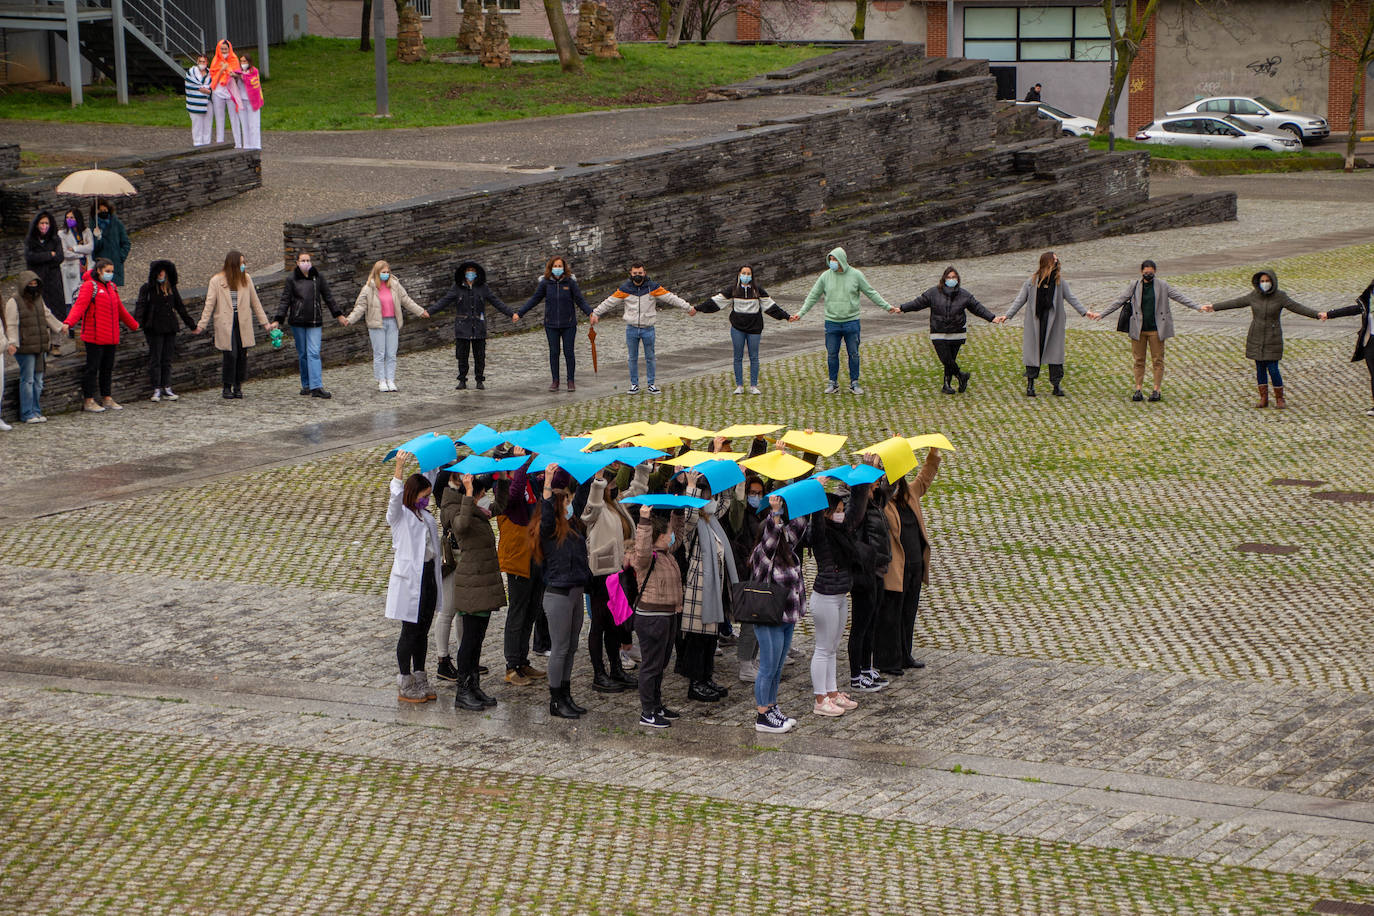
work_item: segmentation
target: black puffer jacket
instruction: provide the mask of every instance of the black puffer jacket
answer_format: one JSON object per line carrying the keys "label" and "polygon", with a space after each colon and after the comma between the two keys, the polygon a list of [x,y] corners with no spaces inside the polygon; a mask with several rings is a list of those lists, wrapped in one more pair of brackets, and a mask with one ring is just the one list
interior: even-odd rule
{"label": "black puffer jacket", "polygon": [[323,323],[322,301],[333,317],[338,318],[342,313],[335,303],[325,279],[313,265],[308,273],[302,273],[299,267],[295,267],[284,285],[280,302],[275,319],[279,323],[284,321],[295,327],[321,327]]}
{"label": "black puffer jacket", "polygon": [[813,554],[818,569],[812,587],[818,594],[829,595],[849,594],[853,586],[852,567],[871,557],[872,551],[859,537],[869,501],[871,486],[865,485],[851,489],[844,521],[838,524],[825,518],[823,513],[813,516],[807,530],[807,542]]}
{"label": "black puffer jacket", "polygon": [[[856,540],[860,546],[869,549],[856,551],[856,560],[854,566],[855,575],[881,576],[885,574],[892,559],[889,529],[882,506],[875,499],[867,499]],[[881,578],[877,587],[881,589]]]}
{"label": "black puffer jacket", "polygon": [[[953,334],[966,332],[966,312],[971,312],[989,323],[996,317],[960,284],[952,290],[946,288],[942,283],[930,288],[915,298],[898,306],[902,312],[915,312],[930,308],[930,330],[931,334]],[[950,267],[945,270],[942,277],[954,269]],[[954,271],[957,279],[958,272]]]}
{"label": "black puffer jacket", "polygon": [[[43,289],[43,297],[50,309],[60,310],[66,303],[61,267],[64,255],[56,224],[51,212],[44,210],[34,216],[25,239],[25,261],[27,268],[37,274]],[[38,221],[47,216],[50,228],[46,236],[38,232]]]}
{"label": "black puffer jacket", "polygon": [[553,499],[541,499],[540,539],[543,556],[543,574],[547,586],[565,589],[585,586],[592,580],[587,551],[585,531],[576,511],[570,523],[574,529],[560,543],[555,537],[556,525]]}
{"label": "black puffer jacket", "polygon": [[[150,265],[148,281],[140,288],[135,306],[134,318],[146,333],[167,334],[176,332],[178,319],[190,330],[197,326],[186,309],[177,287],[177,271],[174,263],[167,260],[156,260]],[[169,292],[164,293],[157,282],[157,275],[166,271]]]}
{"label": "black puffer jacket", "polygon": [[[487,286],[484,268],[474,261],[466,261],[459,264],[454,275],[454,283],[437,304],[429,309],[431,316],[452,305],[456,312],[454,325],[455,339],[487,339],[486,305],[490,305],[506,316],[512,316],[516,313],[503,303]],[[471,285],[466,284],[465,273],[470,268],[474,269],[476,278]]]}

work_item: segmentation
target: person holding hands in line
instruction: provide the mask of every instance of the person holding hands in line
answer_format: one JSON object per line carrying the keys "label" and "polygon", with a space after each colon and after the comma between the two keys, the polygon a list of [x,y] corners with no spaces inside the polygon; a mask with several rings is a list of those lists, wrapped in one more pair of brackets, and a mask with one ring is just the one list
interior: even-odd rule
{"label": "person holding hands in line", "polygon": [[971,312],[987,322],[995,322],[995,316],[962,286],[959,272],[952,266],[945,268],[940,284],[930,288],[915,298],[897,307],[904,313],[930,309],[930,337],[933,348],[944,369],[942,393],[955,394],[951,381],[957,379],[957,393],[965,393],[971,375],[959,367],[957,356],[967,337],[966,313]]}
{"label": "person holding hands in line", "polygon": [[413,301],[399,281],[392,274],[388,262],[380,260],[375,262],[369,277],[358,294],[352,313],[340,319],[341,325],[348,326],[364,317],[373,353],[373,371],[379,392],[394,392],[398,390],[395,381],[400,330],[404,323],[404,312],[428,319],[430,313]]}
{"label": "person holding hands in line", "polygon": [[1204,307],[1156,276],[1157,266],[1153,260],[1142,261],[1140,278],[1133,283],[1099,315],[1099,320],[1124,307],[1116,330],[1129,334],[1132,344],[1134,392],[1131,399],[1135,403],[1145,400],[1142,389],[1147,347],[1151,356],[1153,388],[1148,400],[1155,403],[1162,399],[1161,386],[1164,375],[1164,359],[1165,341],[1175,334],[1170,299],[1196,311],[1205,311]]}
{"label": "person holding hands in line", "polygon": [[263,308],[241,252],[229,251],[222,270],[210,279],[205,296],[205,307],[193,333],[199,336],[212,321],[214,328],[214,347],[222,352],[222,399],[242,399],[242,386],[246,377],[247,349],[255,345],[253,318],[257,318],[262,327],[269,332],[278,328],[277,322],[270,321]]}
{"label": "person holding hands in line", "polygon": [[1321,313],[1292,299],[1287,293],[1279,289],[1274,271],[1265,269],[1252,275],[1252,290],[1244,295],[1212,304],[1210,311],[1220,311],[1248,307],[1251,311],[1251,320],[1246,339],[1246,358],[1255,362],[1259,399],[1256,408],[1266,408],[1269,402],[1269,384],[1273,385],[1276,408],[1283,409],[1287,406],[1283,379],[1279,367],[1284,347],[1281,319],[1285,309],[1308,318],[1319,319]]}
{"label": "person holding hands in line", "polygon": [[864,393],[860,384],[860,295],[864,295],[877,306],[892,314],[898,313],[899,309],[889,304],[869,283],[862,272],[848,263],[846,252],[842,247],[836,247],[827,256],[827,270],[815,282],[798,313],[798,318],[803,318],[820,299],[825,298],[824,317],[828,380],[825,394],[838,394],[839,349],[842,341],[847,352],[850,393],[857,395]]}
{"label": "person holding hands in line", "polygon": [[589,321],[594,326],[600,318],[616,307],[622,307],[626,328],[626,338],[630,383],[627,394],[639,394],[639,348],[643,345],[647,379],[647,391],[651,394],[661,394],[661,390],[656,384],[656,370],[655,347],[656,336],[655,321],[659,302],[687,311],[689,317],[698,311],[687,302],[661,285],[649,280],[645,265],[638,262],[631,265],[629,280],[623,283],[594,309]]}
{"label": "person holding hands in line", "polygon": [[743,368],[743,357],[747,348],[750,364],[749,394],[759,395],[759,345],[764,325],[763,316],[791,322],[799,321],[799,316],[791,315],[771,298],[763,288],[756,283],[752,266],[746,265],[740,268],[734,282],[723,291],[697,307],[698,312],[713,313],[728,307],[733,351],[733,369],[736,386],[733,393],[739,395],[744,393]]}
{"label": "person holding hands in line", "polygon": [[565,259],[559,256],[549,258],[535,292],[510,318],[515,323],[542,300],[544,304],[544,325],[548,346],[551,381],[548,391],[556,391],[560,388],[559,353],[561,348],[566,364],[567,391],[576,391],[575,378],[576,365],[575,346],[579,310],[590,317],[593,313]]}
{"label": "person holding hands in line", "polygon": [[1319,314],[1320,320],[1358,315],[1362,318],[1357,331],[1355,351],[1351,362],[1364,361],[1370,376],[1371,396],[1371,408],[1365,411],[1365,416],[1374,417],[1374,316],[1371,312],[1371,298],[1374,294],[1374,283],[1370,283],[1361,294],[1354,304]]}
{"label": "person holding hands in line", "polygon": [[1065,301],[1081,315],[1096,321],[1100,316],[1082,306],[1061,276],[1061,262],[1053,251],[1047,251],[1040,256],[1038,269],[1025,283],[1006,313],[995,319],[995,323],[1001,324],[1012,318],[1027,304],[1031,305],[1023,324],[1022,354],[1027,384],[1026,397],[1036,397],[1035,384],[1042,365],[1048,365],[1053,395],[1063,397],[1065,393],[1061,386],[1065,353],[1066,325]]}

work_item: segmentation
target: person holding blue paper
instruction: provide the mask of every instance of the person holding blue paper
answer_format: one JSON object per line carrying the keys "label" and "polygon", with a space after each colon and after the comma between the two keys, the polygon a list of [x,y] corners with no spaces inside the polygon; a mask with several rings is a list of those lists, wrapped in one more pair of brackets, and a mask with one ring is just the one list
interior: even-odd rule
{"label": "person holding blue paper", "polygon": [[539,547],[542,556],[545,585],[543,604],[552,642],[548,676],[550,696],[549,713],[554,717],[575,719],[588,710],[576,703],[570,694],[572,665],[583,618],[583,597],[591,576],[587,552],[586,527],[575,511],[573,494],[563,487],[554,488],[558,473],[557,464],[550,464],[545,468],[540,511]]}
{"label": "person holding blue paper", "polygon": [[[609,468],[600,472],[591,480],[586,504],[580,516],[587,529],[587,544],[591,577],[589,588],[589,627],[588,650],[593,670],[593,690],[605,693],[618,693],[638,686],[637,678],[626,673],[620,654],[622,646],[630,642],[631,635],[627,624],[616,625],[611,613],[607,577],[618,575],[633,551],[635,523],[620,502],[615,469]],[[634,480],[628,496],[647,491],[648,465],[636,467]]]}
{"label": "person holding blue paper", "polygon": [[672,649],[674,627],[683,607],[683,586],[680,567],[673,552],[679,542],[682,517],[675,513],[654,514],[651,506],[645,505],[640,508],[635,533],[633,564],[638,586],[638,597],[634,606],[635,627],[640,643],[642,659],[638,681],[641,713],[638,724],[654,728],[667,728],[680,715],[663,704],[661,693],[662,676]]}
{"label": "person holding blue paper", "polygon": [[425,664],[429,633],[434,616],[441,584],[439,530],[429,506],[433,487],[433,474],[404,473],[405,462],[410,456],[406,451],[397,451],[393,477],[389,484],[390,496],[386,513],[395,553],[388,584],[385,615],[389,619],[402,621],[396,649],[398,669],[398,699],[404,702],[423,703],[438,698],[430,687],[425,671]]}
{"label": "person holding blue paper", "polygon": [[825,298],[824,309],[828,380],[825,394],[838,394],[839,348],[843,341],[848,357],[849,389],[852,394],[863,394],[860,382],[860,295],[866,296],[872,303],[890,313],[897,313],[898,309],[887,302],[872,286],[861,272],[849,264],[845,250],[837,246],[827,255],[827,269],[815,282],[798,313],[798,317],[804,317],[820,299]]}
{"label": "person holding blue paper", "polygon": [[[545,678],[547,673],[530,665],[531,636],[536,652],[549,646],[548,630],[543,609],[543,573],[537,554],[539,538],[539,500],[522,463],[507,479],[499,480],[496,485],[497,492],[505,491],[504,511],[497,513],[499,535],[498,558],[500,569],[506,576],[508,599],[503,647],[506,664],[505,683],[523,688]],[[511,455],[528,459],[528,453],[522,448],[514,447]]]}
{"label": "person holding blue paper", "polygon": [[477,262],[469,260],[459,264],[454,274],[454,283],[436,305],[428,310],[431,316],[451,305],[454,309],[455,354],[458,364],[458,370],[456,390],[466,390],[470,355],[474,365],[476,389],[485,389],[486,345],[488,334],[485,309],[488,305],[511,318],[516,313],[489,289],[484,268]]}
{"label": "person holding blue paper", "polygon": [[504,509],[504,495],[486,499],[492,480],[486,475],[452,474],[448,486],[460,492],[448,494],[440,510],[440,520],[446,540],[446,554],[452,557],[454,568],[449,581],[448,605],[461,621],[461,638],[453,663],[457,687],[454,707],[477,711],[497,705],[496,700],[481,690],[479,669],[480,654],[492,613],[506,605],[506,595],[502,581],[491,517]]}
{"label": "person holding blue paper", "polygon": [[827,506],[809,525],[806,541],[812,552],[817,569],[809,605],[815,634],[811,673],[814,698],[813,715],[837,717],[858,706],[846,693],[839,691],[837,681],[837,650],[844,633],[848,612],[848,597],[853,585],[851,568],[862,552],[858,534],[866,508],[870,485],[861,485],[850,489],[848,501],[834,493],[827,495]]}

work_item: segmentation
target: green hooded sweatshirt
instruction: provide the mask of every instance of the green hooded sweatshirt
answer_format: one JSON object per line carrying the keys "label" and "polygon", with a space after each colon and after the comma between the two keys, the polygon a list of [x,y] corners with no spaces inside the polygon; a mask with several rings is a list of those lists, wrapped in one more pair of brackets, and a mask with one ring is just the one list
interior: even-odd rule
{"label": "green hooded sweatshirt", "polygon": [[828,269],[817,279],[799,311],[799,316],[805,316],[821,297],[825,297],[824,316],[826,321],[839,323],[858,320],[860,316],[860,294],[866,295],[873,303],[885,310],[890,309],[890,305],[868,282],[861,271],[850,266],[843,248],[837,247],[828,254],[838,261],[841,269],[837,271]]}

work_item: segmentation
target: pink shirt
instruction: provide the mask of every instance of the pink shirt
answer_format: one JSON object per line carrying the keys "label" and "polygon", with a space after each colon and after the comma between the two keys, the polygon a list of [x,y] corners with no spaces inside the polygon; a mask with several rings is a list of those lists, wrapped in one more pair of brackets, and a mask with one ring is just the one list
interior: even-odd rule
{"label": "pink shirt", "polygon": [[396,314],[392,295],[389,288],[389,284],[382,284],[378,290],[381,315],[384,318],[394,318]]}

